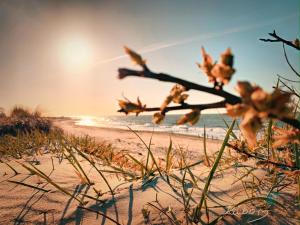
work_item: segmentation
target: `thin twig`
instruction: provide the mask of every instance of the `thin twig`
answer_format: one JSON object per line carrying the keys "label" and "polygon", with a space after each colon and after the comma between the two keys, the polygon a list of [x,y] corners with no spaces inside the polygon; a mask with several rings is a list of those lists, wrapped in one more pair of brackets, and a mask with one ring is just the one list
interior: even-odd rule
{"label": "thin twig", "polygon": [[300,47],[299,47],[294,44],[293,43],[293,42],[286,40],[280,37],[276,34],[275,30],[274,29],[273,33],[269,33],[270,36],[276,39],[262,39],[264,38],[258,39],[265,42],[281,42],[290,46],[298,50],[300,50]]}
{"label": "thin twig", "polygon": [[156,209],[162,213],[166,216],[167,216],[167,217],[171,223],[176,225],[176,222],[163,210],[159,208],[153,204],[149,202],[147,204],[151,206]]}
{"label": "thin twig", "polygon": [[300,77],[300,75],[293,67],[289,61],[289,59],[288,59],[285,47],[285,43],[283,43],[283,47],[284,53],[285,58],[289,66],[298,77]]}
{"label": "thin twig", "polygon": [[288,79],[278,74],[277,75],[278,77],[286,81],[296,83],[300,83],[300,80],[294,80]]}
{"label": "thin twig", "polygon": [[[204,104],[194,104],[196,105],[187,104],[185,103],[178,106],[176,106],[166,107],[163,112],[165,113],[171,111],[177,110],[194,109],[199,109],[200,111],[203,110],[217,108],[224,108],[226,103],[226,101],[220,101],[220,102]],[[159,111],[161,110],[160,107],[154,107],[150,108],[146,108],[142,110],[145,112],[150,112]],[[125,112],[124,108],[117,111],[120,112]]]}
{"label": "thin twig", "polygon": [[300,168],[296,166],[291,166],[284,164],[272,161],[258,155],[254,153],[250,153],[239,148],[238,147],[228,143],[227,146],[233,149],[239,153],[240,153],[244,154],[250,158],[254,158],[262,161],[267,164],[271,164],[278,167],[284,167],[288,168],[292,170],[299,170]]}
{"label": "thin twig", "polygon": [[[280,78],[278,78],[279,82],[283,84],[282,88],[283,86],[287,88],[290,92],[288,92],[288,93],[296,95],[299,99],[300,97],[300,96],[295,90],[292,85],[292,87],[290,87],[283,82]],[[281,91],[283,91],[282,89]]]}

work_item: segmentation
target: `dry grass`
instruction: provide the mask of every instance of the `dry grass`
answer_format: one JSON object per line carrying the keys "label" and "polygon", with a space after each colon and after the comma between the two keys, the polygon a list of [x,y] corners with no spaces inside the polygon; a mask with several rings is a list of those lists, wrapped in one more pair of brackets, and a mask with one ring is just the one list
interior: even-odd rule
{"label": "dry grass", "polygon": [[[171,140],[166,152],[165,159],[162,160],[155,156],[151,148],[151,143],[146,143],[136,132],[132,131],[141,141],[148,153],[147,161],[143,161],[129,154],[125,151],[117,151],[112,144],[105,142],[97,142],[94,138],[87,136],[79,137],[65,134],[51,126],[46,130],[36,124],[45,119],[41,116],[18,108],[12,111],[10,117],[4,116],[1,121],[32,121],[25,129],[13,125],[17,123],[10,122],[13,132],[6,131],[5,135],[0,136],[0,158],[8,157],[21,158],[25,156],[32,156],[49,153],[54,154],[64,160],[68,160],[75,170],[82,183],[93,187],[93,183],[88,174],[81,165],[83,161],[88,162],[100,175],[108,187],[112,198],[114,198],[114,191],[106,178],[107,174],[114,174],[122,177],[126,180],[142,180],[143,185],[152,182],[155,178],[159,178],[169,186],[175,192],[181,194],[182,202],[182,212],[184,212],[184,220],[178,218],[171,209],[166,210],[164,205],[157,200],[144,206],[150,210],[146,214],[148,219],[150,212],[155,211],[172,224],[201,224],[216,223],[224,219],[224,214],[217,214],[208,199],[211,182],[217,176],[223,176],[224,171],[235,168],[238,175],[233,183],[240,182],[245,189],[236,195],[243,195],[245,199],[235,205],[223,205],[223,209],[230,210],[245,204],[256,203],[260,208],[269,209],[276,205],[282,208],[282,204],[272,197],[272,192],[278,194],[293,183],[293,180],[278,170],[266,169],[266,176],[263,180],[255,175],[256,168],[243,163],[246,159],[235,153],[223,154],[229,141],[235,138],[232,129],[233,125],[229,127],[228,132],[221,148],[214,156],[206,153],[203,160],[189,163],[186,150],[174,147]],[[68,196],[72,197],[71,193],[60,185],[58,181],[54,180],[43,171],[31,163],[25,163],[21,165],[33,175],[37,176]],[[200,164],[210,165],[206,162],[214,162],[202,189],[199,184],[203,181],[203,175],[195,172],[194,167]],[[270,138],[271,132],[266,132],[261,145],[260,153],[265,155],[268,151],[268,142]],[[35,189],[40,188],[17,180],[14,184]],[[94,196],[89,196],[90,199],[97,201],[100,195],[98,190],[94,189]],[[5,123],[1,123],[0,129],[4,130]],[[81,206],[85,203],[75,198]],[[186,189],[187,185],[192,185],[191,189]],[[204,139],[204,147],[206,144]]]}
{"label": "dry grass", "polygon": [[28,110],[24,108],[16,106],[11,111],[9,115],[7,115],[3,112],[1,112],[0,119],[0,137],[3,136],[7,135],[16,136],[21,133],[30,133],[35,131],[36,130],[41,131],[39,132],[49,133],[53,127],[51,121],[41,116],[41,113],[37,111],[33,112],[31,112]]}

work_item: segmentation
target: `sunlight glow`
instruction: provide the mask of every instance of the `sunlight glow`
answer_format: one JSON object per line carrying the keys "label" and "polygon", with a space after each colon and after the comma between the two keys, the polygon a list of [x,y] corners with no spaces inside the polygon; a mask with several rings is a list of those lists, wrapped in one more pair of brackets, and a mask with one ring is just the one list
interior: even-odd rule
{"label": "sunlight glow", "polygon": [[96,126],[97,123],[94,118],[90,117],[81,117],[80,119],[76,124],[76,125],[87,126]]}
{"label": "sunlight glow", "polygon": [[69,72],[80,72],[85,71],[89,68],[92,63],[94,59],[93,54],[92,47],[88,41],[83,39],[84,38],[71,38],[67,40],[66,40],[61,43],[59,55],[60,55],[62,66]]}

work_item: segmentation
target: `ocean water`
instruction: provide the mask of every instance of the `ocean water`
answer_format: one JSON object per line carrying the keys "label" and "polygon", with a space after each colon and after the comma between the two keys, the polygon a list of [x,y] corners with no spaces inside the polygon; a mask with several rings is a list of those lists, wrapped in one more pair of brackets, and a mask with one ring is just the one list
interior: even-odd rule
{"label": "ocean water", "polygon": [[[152,115],[141,115],[137,116],[131,115],[127,116],[123,115],[117,116],[91,117],[73,117],[75,124],[85,126],[89,126],[111,128],[116,128],[128,130],[128,126],[129,127],[134,130],[141,131],[147,131],[162,132],[175,133],[195,136],[199,136],[203,137],[204,129],[205,124],[207,137],[215,139],[221,139],[225,137],[226,133],[227,127],[224,121],[230,125],[233,119],[223,114],[202,114],[197,124],[192,126],[188,125],[176,125],[176,121],[182,116],[180,115],[167,115],[164,121],[160,125],[156,125],[152,123]],[[240,132],[237,126],[234,129],[234,133],[239,136]]]}

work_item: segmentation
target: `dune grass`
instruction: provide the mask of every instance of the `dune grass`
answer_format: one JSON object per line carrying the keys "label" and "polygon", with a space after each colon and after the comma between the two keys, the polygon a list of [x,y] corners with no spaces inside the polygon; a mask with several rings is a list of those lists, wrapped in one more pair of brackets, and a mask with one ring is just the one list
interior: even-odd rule
{"label": "dune grass", "polygon": [[[151,147],[151,138],[148,145],[137,132],[130,129],[134,135],[138,138],[144,146],[146,151],[146,161],[141,160],[128,153],[115,149],[112,144],[98,141],[88,136],[81,137],[65,134],[60,130],[50,126],[48,131],[36,127],[30,130],[24,130],[18,126],[13,129],[18,131],[0,136],[0,156],[2,160],[16,175],[20,173],[6,159],[20,159],[25,156],[35,157],[36,155],[49,154],[55,155],[62,160],[67,160],[74,169],[81,182],[89,186],[93,187],[94,183],[82,165],[83,161],[95,169],[108,188],[111,197],[115,199],[115,193],[106,174],[121,176],[128,181],[142,181],[142,185],[152,182],[156,177],[167,184],[177,194],[179,193],[182,199],[182,211],[185,215],[185,221],[177,220],[172,210],[165,211],[162,205],[150,203],[146,204],[157,211],[172,224],[213,224],[223,219],[226,213],[215,215],[209,199],[209,192],[212,181],[215,176],[221,176],[225,170],[234,168],[240,172],[233,184],[240,182],[244,188],[243,192],[246,199],[235,205],[222,205],[229,210],[240,205],[256,201],[265,202],[265,207],[282,206],[280,202],[272,198],[271,193],[275,190],[281,190],[290,184],[283,184],[286,178],[283,173],[272,170],[267,170],[269,179],[263,181],[254,174],[256,169],[243,164],[244,160],[240,155],[231,153],[224,155],[227,146],[230,141],[236,140],[236,136],[232,131],[235,121],[228,128],[226,136],[220,149],[216,154],[209,155],[206,149],[206,138],[203,139],[204,145],[204,160],[200,159],[191,163],[187,161],[187,156],[182,149],[176,149],[171,139],[166,150],[164,164],[160,164]],[[88,202],[72,195],[70,191],[65,188],[47,174],[32,163],[20,163],[21,166],[27,170],[31,176],[36,176],[43,180],[62,193],[78,201],[80,208]],[[201,164],[209,168],[203,190],[201,186],[201,175],[192,168]],[[18,109],[10,115],[24,120],[28,117],[43,120],[42,116],[28,113]],[[7,180],[17,185],[49,193],[49,190],[20,181]],[[269,152],[271,136],[269,124],[262,146],[266,154]],[[84,195],[92,201],[101,201],[99,190],[94,189],[94,195]],[[297,155],[298,146],[294,146],[294,150]],[[209,163],[213,158],[214,162],[211,168]],[[186,188],[188,184],[192,185],[190,189]],[[148,220],[150,211],[146,212],[147,216]],[[268,193],[262,190],[269,188]],[[112,219],[116,224],[121,222]],[[178,161],[176,166],[175,153]],[[295,163],[299,165],[299,160]]]}
{"label": "dune grass", "polygon": [[0,117],[0,137],[3,136],[7,135],[16,136],[20,133],[30,133],[39,130],[40,132],[47,133],[51,132],[52,128],[53,128],[52,124],[50,120],[44,117],[42,117],[40,112],[38,111],[31,112],[27,109],[26,109],[22,107],[15,106],[11,111],[8,115],[7,115],[2,112],[1,116]]}

